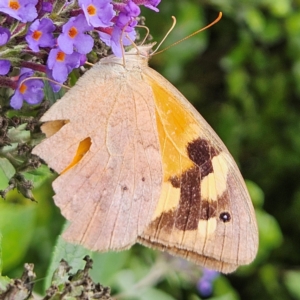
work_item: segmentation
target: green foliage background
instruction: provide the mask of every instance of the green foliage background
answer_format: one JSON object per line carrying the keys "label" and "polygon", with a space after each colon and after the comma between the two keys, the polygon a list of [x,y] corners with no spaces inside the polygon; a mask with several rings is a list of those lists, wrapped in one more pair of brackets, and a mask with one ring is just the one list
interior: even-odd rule
{"label": "green foliage background", "polygon": [[[235,274],[219,276],[214,283],[214,291],[210,299],[284,299],[300,299],[300,183],[300,0],[282,0],[184,0],[178,1],[162,0],[159,13],[144,10],[147,24],[155,41],[160,41],[171,25],[171,15],[177,16],[177,25],[164,45],[170,44],[213,21],[217,16],[219,11],[223,11],[223,19],[213,27],[153,58],[149,64],[161,73],[181,91],[195,106],[221,137],[237,161],[245,178],[256,209],[260,235],[260,246],[257,258],[251,266],[241,267]],[[38,203],[23,199],[15,190],[10,193],[6,201],[0,200],[0,231],[2,235],[2,273],[10,277],[20,277],[24,262],[34,262],[38,279],[46,276],[52,258],[51,271],[58,259],[63,256],[76,262],[88,252],[69,245],[57,239],[64,222],[52,200],[51,182],[55,176],[45,166],[26,175],[35,182],[34,195]],[[121,299],[183,299],[191,300],[202,299],[196,287],[197,280],[201,277],[201,268],[140,246],[134,246],[132,250],[119,253],[91,254],[95,262],[93,273],[95,280],[112,287],[114,293],[119,294]],[[5,159],[0,159],[0,188],[4,190],[11,175],[1,170],[8,170]],[[42,292],[42,283],[36,283],[37,292]]]}

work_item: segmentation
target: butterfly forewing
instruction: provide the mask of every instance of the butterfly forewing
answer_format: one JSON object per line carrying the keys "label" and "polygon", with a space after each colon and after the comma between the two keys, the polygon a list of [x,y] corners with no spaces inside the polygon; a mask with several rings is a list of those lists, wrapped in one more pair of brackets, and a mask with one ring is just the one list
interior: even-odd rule
{"label": "butterfly forewing", "polygon": [[[55,202],[60,208],[64,216],[71,221],[68,229],[63,235],[68,241],[80,243],[93,250],[124,249],[135,243],[137,237],[151,220],[160,195],[162,178],[162,170],[160,152],[155,120],[155,110],[151,88],[132,70],[130,78],[123,66],[107,63],[103,64],[99,63],[86,73],[70,91],[60,100],[43,116],[42,121],[66,120],[65,125],[34,149],[34,153],[44,159],[50,167],[62,174],[52,183],[55,193]],[[81,159],[76,159],[76,164],[72,163],[81,141],[90,139],[90,147]]]}

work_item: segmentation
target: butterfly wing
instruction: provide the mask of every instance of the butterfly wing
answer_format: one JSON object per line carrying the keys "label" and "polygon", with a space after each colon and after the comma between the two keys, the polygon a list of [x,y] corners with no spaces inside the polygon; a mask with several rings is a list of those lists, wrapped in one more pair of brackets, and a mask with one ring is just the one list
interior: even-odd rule
{"label": "butterfly wing", "polygon": [[70,227],[64,232],[63,237],[68,241],[82,244],[89,249],[99,251],[124,249],[136,242],[137,235],[141,234],[150,221],[158,201],[161,189],[162,179],[162,170],[159,143],[155,120],[155,110],[152,92],[149,86],[141,80],[141,75],[131,72],[129,78],[124,67],[116,64],[103,64],[99,63],[78,80],[77,84],[46,112],[41,121],[46,122],[43,130],[50,136],[33,149],[33,153],[39,156],[47,162],[50,167],[57,171],[60,175],[53,183],[55,194],[54,200],[64,216],[70,221]]}
{"label": "butterfly wing", "polygon": [[157,124],[161,148],[163,169],[163,182],[162,191],[157,208],[150,224],[139,238],[140,243],[184,257],[204,266],[227,273],[233,271],[240,265],[250,263],[256,255],[258,244],[258,235],[254,210],[245,184],[236,164],[223,143],[203,118],[178,90],[159,74],[150,68],[145,68],[144,73],[144,78],[152,88],[155,100]]}

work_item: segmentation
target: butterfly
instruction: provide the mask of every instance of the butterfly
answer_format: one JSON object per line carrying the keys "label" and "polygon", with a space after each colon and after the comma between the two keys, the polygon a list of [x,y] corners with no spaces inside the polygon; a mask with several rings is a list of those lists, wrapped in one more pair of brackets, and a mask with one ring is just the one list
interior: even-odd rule
{"label": "butterfly", "polygon": [[185,258],[202,266],[226,273],[234,271],[238,266],[250,263],[255,257],[258,246],[258,232],[254,210],[244,181],[234,160],[221,140],[200,114],[176,88],[162,76],[147,65],[153,45],[143,45],[126,52],[124,58],[112,56],[103,58],[81,77],[74,86],[44,114],[42,130],[48,137],[33,149],[33,153],[45,160],[49,166],[61,174],[53,183],[55,202],[70,225],[62,235],[65,240],[72,243],[78,243],[94,251],[103,251],[127,249],[137,242]]}

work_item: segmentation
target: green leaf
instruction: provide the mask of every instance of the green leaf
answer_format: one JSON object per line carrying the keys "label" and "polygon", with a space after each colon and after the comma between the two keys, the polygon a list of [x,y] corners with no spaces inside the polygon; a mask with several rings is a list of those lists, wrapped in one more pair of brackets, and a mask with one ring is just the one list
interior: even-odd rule
{"label": "green leaf", "polygon": [[161,290],[156,289],[152,288],[149,288],[140,293],[140,295],[139,299],[142,300],[151,300],[155,299],[164,300],[176,300],[176,299],[166,293]]}
{"label": "green leaf", "polygon": [[10,163],[8,159],[0,157],[0,170],[6,178],[8,180],[16,173],[15,169],[11,163]]}
{"label": "green leaf", "polygon": [[116,298],[124,299],[129,300],[135,299],[140,300],[150,300],[154,299],[165,300],[174,300],[176,299],[160,290],[151,287],[150,282],[145,284],[140,285],[139,280],[144,280],[141,278],[137,279],[135,275],[133,270],[129,269],[125,269],[118,272],[115,278],[114,283],[118,288],[119,291],[121,291],[120,294],[117,294]]}
{"label": "green leaf", "polygon": [[254,8],[250,8],[248,7],[246,11],[245,9],[245,20],[247,23],[247,24],[253,32],[259,35],[262,33],[266,25],[266,21],[264,16],[262,12]]}
{"label": "green leaf", "polygon": [[252,200],[253,204],[257,207],[262,207],[264,202],[264,193],[262,189],[255,183],[252,181],[246,180],[246,184]]}
{"label": "green leaf", "polygon": [[23,173],[24,177],[32,182],[35,188],[37,188],[45,182],[45,180],[50,179],[54,180],[56,176],[56,173],[50,171],[50,170],[47,166],[42,164],[39,168],[35,169],[25,173]]}
{"label": "green leaf", "polygon": [[47,99],[50,103],[50,105],[52,105],[59,99],[63,96],[65,92],[65,88],[61,88],[59,92],[55,93],[51,87],[48,81],[49,80],[44,80],[44,89],[45,99]]}
{"label": "green leaf", "polygon": [[213,288],[215,297],[209,298],[212,300],[238,300],[239,298],[238,294],[236,292],[232,287],[230,283],[230,282],[226,276],[220,276],[214,281],[213,286]]}
{"label": "green leaf", "polygon": [[11,279],[6,276],[0,276],[0,291],[2,291],[6,290],[6,286],[10,283]]}
{"label": "green leaf", "polygon": [[291,37],[299,38],[300,26],[299,20],[300,16],[300,14],[299,10],[295,11],[294,11],[292,15],[286,20],[286,29],[288,33]]}
{"label": "green leaf", "polygon": [[0,190],[5,190],[8,185],[9,180],[12,178],[16,171],[12,164],[10,163],[8,159],[4,158],[0,158]]}
{"label": "green leaf", "polygon": [[[45,289],[49,288],[51,284],[53,274],[59,265],[59,263],[62,259],[66,260],[73,270],[83,269],[85,262],[83,259],[86,255],[92,256],[92,252],[83,247],[84,246],[69,243],[64,240],[61,235],[58,238],[51,260],[50,266],[47,272],[47,276],[45,282]],[[69,223],[67,221],[64,227],[63,231],[68,227]]]}
{"label": "green leaf", "polygon": [[89,272],[94,280],[102,282],[106,285],[111,285],[115,284],[115,277],[118,272],[123,269],[130,258],[130,251],[128,250],[118,252],[106,252],[104,253],[94,252],[92,257],[94,262],[93,265],[93,269]]}
{"label": "green leaf", "polygon": [[7,134],[12,143],[23,143],[29,141],[31,136],[30,131],[26,130],[25,129],[27,125],[26,123],[25,123],[21,125],[15,128],[16,127],[13,127],[8,130],[8,134]]}
{"label": "green leaf", "polygon": [[[278,296],[275,299],[289,299],[284,297],[282,297],[281,292],[282,294],[281,286],[282,284],[279,279],[280,277],[279,270],[276,266],[276,265],[269,263],[267,263],[260,268],[258,276],[259,276],[263,284],[268,291],[270,296],[272,294],[274,297],[274,295]],[[286,295],[286,291],[284,291],[283,294]],[[271,299],[274,299],[272,296]]]}
{"label": "green leaf", "polygon": [[258,253],[256,260],[260,261],[261,260],[266,258],[270,253],[274,249],[280,246],[283,240],[283,236],[279,225],[276,219],[272,216],[261,210],[256,210],[256,215],[258,224],[259,232],[259,245],[260,245]]}
{"label": "green leaf", "polygon": [[289,291],[295,298],[300,300],[300,271],[289,271],[284,274],[284,281],[286,286]]}
{"label": "green leaf", "polygon": [[[0,276],[2,273],[2,264],[3,266],[2,259],[2,235],[0,231]],[[1,288],[1,282],[0,284],[0,290]]]}
{"label": "green leaf", "polygon": [[282,0],[278,1],[270,1],[270,8],[271,10],[273,15],[279,17],[286,17],[292,12],[294,8],[291,0]]}
{"label": "green leaf", "polygon": [[12,203],[0,201],[0,233],[2,233],[2,254],[3,270],[6,271],[14,267],[22,260],[26,253],[31,241],[34,229],[35,219],[36,205],[35,203],[31,203],[27,205],[12,204]]}

